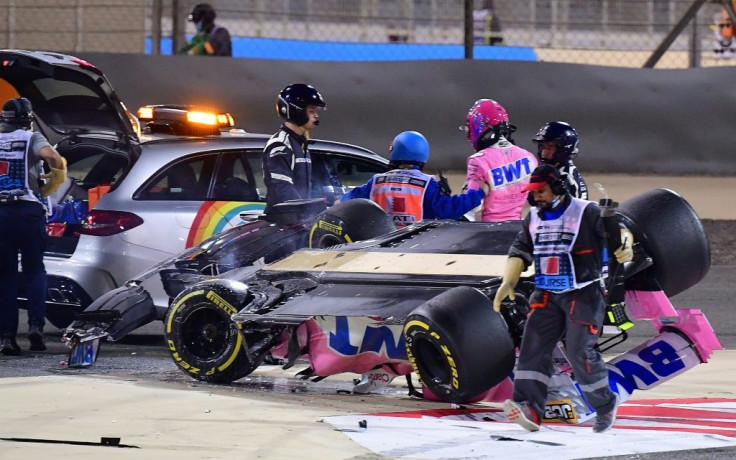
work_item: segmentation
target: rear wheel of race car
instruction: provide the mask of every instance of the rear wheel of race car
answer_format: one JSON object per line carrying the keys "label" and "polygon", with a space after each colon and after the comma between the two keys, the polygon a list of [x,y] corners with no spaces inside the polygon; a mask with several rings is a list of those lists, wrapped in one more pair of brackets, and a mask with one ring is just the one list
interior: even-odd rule
{"label": "rear wheel of race car", "polygon": [[207,296],[213,292],[205,288],[182,293],[168,311],[165,320],[165,338],[172,357],[180,369],[195,379],[213,383],[229,383],[250,374],[260,363],[251,363],[243,346],[243,339],[236,324],[231,321],[230,316],[238,311],[220,297],[216,298],[218,302],[211,301]]}
{"label": "rear wheel of race car", "polygon": [[323,248],[331,246],[365,240],[385,234],[396,230],[389,216],[384,212],[382,208],[372,201],[367,199],[358,198],[338,203],[324,211],[317,217],[311,229],[309,237],[309,248]]}
{"label": "rear wheel of race car", "polygon": [[673,296],[689,288],[704,278],[710,268],[710,248],[706,233],[698,216],[688,202],[675,192],[665,189],[656,189],[644,193],[622,203],[617,212],[624,217],[624,222],[634,235],[635,240],[641,243],[645,251],[653,258],[654,264],[653,269],[654,275],[665,294]]}
{"label": "rear wheel of race car", "polygon": [[408,356],[414,370],[427,388],[439,398],[452,403],[464,403],[499,383],[511,374],[515,361],[514,344],[502,316],[493,310],[492,302],[482,292],[470,287],[463,286],[453,288],[431,299],[412,312],[405,323],[404,334]]}

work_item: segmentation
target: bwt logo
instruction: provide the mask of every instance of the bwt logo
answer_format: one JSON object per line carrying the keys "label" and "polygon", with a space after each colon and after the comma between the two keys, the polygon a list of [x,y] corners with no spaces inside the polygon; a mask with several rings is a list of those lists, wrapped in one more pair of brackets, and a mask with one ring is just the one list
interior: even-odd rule
{"label": "bwt logo", "polygon": [[[630,352],[609,366],[609,379],[611,386],[618,385],[629,393],[636,389],[647,389],[673,377],[686,367],[684,361],[685,356],[681,356],[675,348],[668,342],[663,340],[652,343],[634,354]],[[640,386],[637,380],[644,385]]]}
{"label": "bwt logo", "polygon": [[[372,352],[378,354],[384,352],[389,359],[407,360],[403,329],[400,325],[396,330],[384,325],[380,326],[362,323],[351,328],[347,317],[335,317],[335,330],[329,333],[329,347],[339,353],[346,356],[355,356],[362,353]],[[353,344],[360,341],[359,345]]]}
{"label": "bwt logo", "polygon": [[512,163],[495,168],[491,170],[491,176],[494,188],[507,184],[517,182],[523,178],[529,176],[531,173],[530,162],[528,158],[524,158]]}

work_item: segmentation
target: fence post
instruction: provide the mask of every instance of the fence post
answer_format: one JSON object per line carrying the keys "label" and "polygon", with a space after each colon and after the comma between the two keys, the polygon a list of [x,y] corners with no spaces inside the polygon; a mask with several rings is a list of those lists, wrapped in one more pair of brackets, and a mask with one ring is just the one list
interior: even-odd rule
{"label": "fence post", "polygon": [[152,4],[151,27],[151,55],[157,56],[161,54],[161,38],[162,32],[161,27],[161,23],[163,11],[163,4],[162,0],[153,0]]}
{"label": "fence post", "polygon": [[474,34],[473,27],[473,8],[474,0],[464,0],[464,59],[473,59]]}
{"label": "fence post", "polygon": [[184,6],[180,0],[172,0],[172,54],[176,55],[186,42],[185,31],[186,18],[188,13],[183,10]]}
{"label": "fence post", "polygon": [[701,56],[701,49],[699,29],[698,18],[697,12],[693,17],[691,24],[690,44],[689,57],[689,68],[695,68],[700,66]]}
{"label": "fence post", "polygon": [[674,26],[670,32],[665,36],[663,40],[654,51],[644,64],[642,68],[653,68],[662,56],[667,50],[686,26],[691,19],[696,16],[699,9],[707,0],[695,0],[693,3]]}

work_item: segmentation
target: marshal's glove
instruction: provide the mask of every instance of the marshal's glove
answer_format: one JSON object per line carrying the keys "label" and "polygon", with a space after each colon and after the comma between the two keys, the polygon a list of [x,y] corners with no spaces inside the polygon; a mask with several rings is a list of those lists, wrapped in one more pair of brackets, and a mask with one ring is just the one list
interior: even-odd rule
{"label": "marshal's glove", "polygon": [[522,259],[517,257],[509,257],[506,262],[506,264],[501,285],[496,292],[493,303],[493,307],[496,312],[500,311],[502,301],[507,297],[515,301],[515,293],[514,289],[517,284],[524,269],[524,263]]}
{"label": "marshal's glove", "polygon": [[622,264],[631,261],[633,258],[633,248],[634,238],[632,233],[628,229],[622,228],[621,231],[621,246],[614,251],[614,255],[618,263]]}
{"label": "marshal's glove", "polygon": [[439,171],[438,172],[439,180],[437,181],[440,189],[440,193],[443,195],[448,195],[448,196],[452,195],[452,191],[447,178],[443,175],[441,170]]}
{"label": "marshal's glove", "polygon": [[63,165],[61,169],[50,167],[50,172],[39,177],[48,181],[40,188],[44,196],[48,196],[54,193],[67,179],[67,163],[65,158],[61,157]]}

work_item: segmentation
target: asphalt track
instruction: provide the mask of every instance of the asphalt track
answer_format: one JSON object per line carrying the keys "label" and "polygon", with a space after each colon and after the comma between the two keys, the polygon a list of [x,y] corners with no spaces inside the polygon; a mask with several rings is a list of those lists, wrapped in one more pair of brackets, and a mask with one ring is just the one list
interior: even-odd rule
{"label": "asphalt track", "polygon": [[[727,459],[736,458],[736,350],[733,309],[736,272],[731,266],[713,266],[703,282],[671,299],[677,308],[700,308],[705,312],[726,350],[715,352],[710,362],[697,367],[653,389],[636,393],[623,407],[613,431],[595,436],[587,426],[549,425],[538,433],[527,433],[512,424],[495,419],[493,404],[461,408],[407,397],[403,380],[369,395],[348,394],[354,375],[336,376],[317,383],[294,379],[295,369],[285,371],[276,366],[262,366],[253,374],[229,386],[208,385],[193,381],[175,367],[159,338],[139,338],[125,343],[104,344],[99,362],[90,370],[67,369],[59,363],[65,359],[66,347],[50,336],[48,352],[0,358],[0,459],[33,458],[126,458],[191,459],[248,458],[279,459],[490,458],[553,458]],[[736,219],[732,193],[736,179],[588,177],[589,182],[603,182],[612,198],[622,201],[638,193],[635,188],[667,187],[683,195],[703,218]],[[652,336],[646,324],[637,324],[629,341],[610,352],[623,351]],[[113,445],[117,437],[121,446],[100,446],[102,438]],[[18,339],[24,349],[28,343],[23,335]]]}

